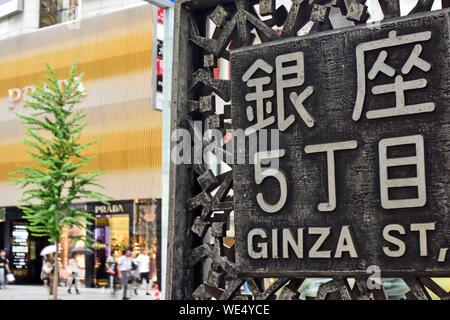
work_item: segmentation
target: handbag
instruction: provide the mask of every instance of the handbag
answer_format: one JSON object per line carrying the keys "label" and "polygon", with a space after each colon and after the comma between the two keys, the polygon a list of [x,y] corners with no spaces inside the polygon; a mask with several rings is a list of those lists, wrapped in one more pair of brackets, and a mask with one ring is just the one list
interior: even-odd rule
{"label": "handbag", "polygon": [[7,281],[7,282],[11,283],[15,281],[15,277],[14,274],[10,273],[9,274],[8,273],[6,277]]}
{"label": "handbag", "polygon": [[53,267],[46,263],[42,266],[44,267],[42,268],[45,273],[50,274],[52,272],[53,268]]}

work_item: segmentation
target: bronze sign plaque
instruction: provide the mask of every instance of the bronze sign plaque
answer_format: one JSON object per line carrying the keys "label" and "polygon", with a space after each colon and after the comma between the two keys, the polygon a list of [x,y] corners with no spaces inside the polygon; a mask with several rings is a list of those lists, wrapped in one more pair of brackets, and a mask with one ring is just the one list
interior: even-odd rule
{"label": "bronze sign plaque", "polygon": [[245,136],[245,163],[236,162],[233,168],[235,212],[236,265],[239,275],[283,276],[363,275],[371,265],[378,267],[384,275],[405,273],[435,275],[449,274],[450,268],[450,217],[448,212],[450,129],[448,99],[450,92],[449,71],[449,10],[443,10],[369,25],[359,26],[239,49],[231,52],[232,98],[232,129],[241,129]]}

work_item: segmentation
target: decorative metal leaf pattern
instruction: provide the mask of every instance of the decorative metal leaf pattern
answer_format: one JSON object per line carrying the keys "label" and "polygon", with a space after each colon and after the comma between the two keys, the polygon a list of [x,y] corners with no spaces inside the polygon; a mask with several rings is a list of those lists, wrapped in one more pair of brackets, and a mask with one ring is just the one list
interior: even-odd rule
{"label": "decorative metal leaf pattern", "polygon": [[[229,59],[230,49],[252,45],[257,34],[263,43],[297,35],[298,31],[312,21],[311,33],[334,29],[329,18],[331,7],[339,8],[340,14],[356,24],[365,23],[369,17],[366,0],[353,0],[348,7],[344,0],[292,0],[289,11],[283,5],[276,9],[275,0],[233,0],[181,0],[183,10],[188,16],[188,35],[193,54],[192,59],[195,71],[187,78],[188,97],[195,97],[187,100],[188,119],[178,125],[183,125],[191,132],[192,136],[202,141],[203,149],[212,142],[203,140],[203,132],[197,132],[193,125],[193,120],[203,120],[210,128],[225,129],[231,126],[223,120],[231,119],[231,106],[226,105],[224,114],[216,114],[213,93],[228,102],[230,98],[230,80],[214,79],[213,70],[216,66],[217,58]],[[230,214],[233,210],[233,199],[229,192],[233,185],[231,171],[215,176],[212,171],[203,165],[191,165],[192,170],[191,189],[200,191],[186,202],[185,209],[192,217],[189,229],[193,248],[187,262],[188,267],[202,273],[201,265],[205,259],[210,259],[211,265],[208,274],[197,275],[193,280],[191,296],[184,298],[203,299],[251,299],[260,300],[276,298],[286,300],[300,299],[299,289],[304,282],[304,278],[277,278],[269,288],[264,288],[263,278],[238,278],[235,271],[234,252],[234,244],[228,246],[224,241],[226,230],[230,228]],[[356,278],[352,288],[347,278],[335,278],[320,285],[315,299],[387,299],[384,288],[369,290],[366,278]],[[427,289],[443,299],[450,299],[450,293],[446,291],[430,278],[405,278],[400,275],[411,290],[405,295],[409,299],[431,299]],[[400,7],[399,0],[378,0],[385,18],[400,17]],[[430,10],[434,0],[420,0],[409,14]],[[209,17],[215,26],[211,37],[206,36],[206,21]],[[240,289],[245,281],[251,294],[241,294]],[[214,240],[213,245],[204,239],[207,234]],[[279,32],[274,31],[274,27],[278,28]],[[195,247],[194,243],[202,243]]]}

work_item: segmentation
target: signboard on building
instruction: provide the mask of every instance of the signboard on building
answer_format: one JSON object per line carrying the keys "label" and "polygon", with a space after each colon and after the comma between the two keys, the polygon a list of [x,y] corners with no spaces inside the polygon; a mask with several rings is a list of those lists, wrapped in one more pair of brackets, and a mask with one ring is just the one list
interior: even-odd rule
{"label": "signboard on building", "polygon": [[[232,121],[234,129],[242,129],[246,136],[245,163],[233,166],[236,240],[236,264],[239,275],[283,276],[364,275],[370,266],[377,266],[384,275],[404,273],[435,275],[449,274],[450,268],[450,217],[448,212],[449,142],[450,135],[448,102],[449,78],[449,10],[443,10],[367,26],[359,26],[235,50],[231,53]],[[260,138],[258,149],[250,147],[254,137]],[[263,133],[268,133],[268,147],[264,147]]]}
{"label": "signboard on building", "polygon": [[163,22],[164,24],[164,9],[159,7],[158,6],[157,13],[157,22],[162,24]]}
{"label": "signboard on building", "polygon": [[155,99],[156,101],[154,107],[157,110],[163,110],[164,105],[163,86],[163,49],[164,41],[163,43],[164,33],[164,9],[158,7],[157,12],[157,33],[156,31],[157,37],[156,64],[156,90]]}
{"label": "signboard on building", "polygon": [[27,275],[27,260],[29,252],[28,239],[29,241],[29,233],[27,229],[27,224],[22,222],[14,222],[12,226],[12,245],[11,249],[12,255],[12,266],[15,271],[16,275],[21,276]]}

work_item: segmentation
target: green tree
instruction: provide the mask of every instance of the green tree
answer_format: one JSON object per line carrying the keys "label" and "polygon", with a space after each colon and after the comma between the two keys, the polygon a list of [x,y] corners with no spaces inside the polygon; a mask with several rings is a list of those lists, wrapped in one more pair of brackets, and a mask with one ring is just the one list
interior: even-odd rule
{"label": "green tree", "polygon": [[[33,113],[29,115],[17,115],[25,126],[28,138],[23,142],[27,148],[26,152],[35,160],[30,167],[18,166],[20,170],[10,173],[16,176],[12,179],[22,192],[23,196],[20,201],[25,205],[19,207],[24,211],[24,216],[29,222],[28,228],[33,236],[49,237],[49,241],[54,243],[57,249],[64,230],[76,226],[86,230],[86,235],[73,240],[83,240],[88,247],[93,243],[91,232],[87,227],[94,218],[89,212],[78,210],[72,203],[78,199],[93,199],[108,205],[108,197],[101,193],[92,190],[97,187],[103,188],[98,183],[98,179],[102,172],[98,171],[88,171],[82,169],[94,158],[82,156],[82,152],[96,142],[83,144],[79,142],[83,130],[87,124],[83,120],[86,116],[86,111],[74,107],[81,102],[83,93],[79,89],[84,74],[76,76],[77,62],[74,61],[67,81],[59,81],[53,69],[46,63],[49,74],[44,76],[47,82],[40,82],[35,91],[30,94],[31,100],[26,102],[27,106],[33,109]],[[53,294],[54,300],[58,299],[57,290],[59,280],[58,253],[56,249]]]}

